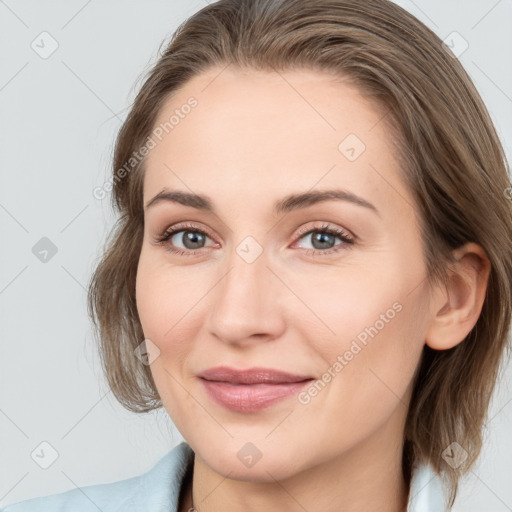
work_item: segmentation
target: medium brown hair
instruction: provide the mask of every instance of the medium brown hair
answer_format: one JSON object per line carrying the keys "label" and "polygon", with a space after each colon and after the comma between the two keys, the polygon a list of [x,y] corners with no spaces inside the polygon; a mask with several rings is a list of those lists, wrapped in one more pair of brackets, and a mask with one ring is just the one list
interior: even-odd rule
{"label": "medium brown hair", "polygon": [[[482,430],[507,343],[512,313],[512,209],[505,193],[509,186],[508,165],[493,123],[476,89],[460,62],[444,47],[439,37],[405,10],[388,0],[221,0],[205,7],[181,24],[145,80],[118,135],[114,152],[112,205],[120,213],[89,284],[88,310],[96,329],[102,363],[111,390],[124,407],[138,413],[162,407],[149,366],[142,364],[133,352],[144,338],[135,302],[135,282],[144,229],[143,196],[144,159],[132,158],[150,135],[163,102],[195,76],[215,66],[223,68],[229,65],[265,71],[283,71],[302,68],[327,72],[350,81],[386,113],[385,119],[399,142],[397,147],[403,178],[413,196],[420,215],[424,257],[430,284],[448,282],[448,263],[453,262],[451,251],[471,241],[483,247],[490,261],[490,274],[483,308],[477,322],[465,340],[449,350],[437,351],[425,346],[416,374],[405,430],[402,463],[405,480],[409,483],[413,468],[421,463],[430,463],[449,488],[449,508],[454,504],[459,478],[473,465],[482,447]],[[443,460],[442,452],[454,441],[469,453],[466,463],[454,469]]]}

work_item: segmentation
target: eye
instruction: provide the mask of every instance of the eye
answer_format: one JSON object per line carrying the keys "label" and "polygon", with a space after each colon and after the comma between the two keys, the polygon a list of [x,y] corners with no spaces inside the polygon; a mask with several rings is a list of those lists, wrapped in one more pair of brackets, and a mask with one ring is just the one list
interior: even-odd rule
{"label": "eye", "polygon": [[[300,239],[306,239],[309,237],[313,246],[313,249],[306,249],[307,253],[315,255],[319,254],[324,255],[336,252],[349,248],[355,242],[353,237],[343,230],[334,226],[327,224],[323,224],[322,226],[301,230],[299,233]],[[341,239],[341,243],[335,244],[335,238]]]}
{"label": "eye", "polygon": [[[165,231],[157,240],[158,244],[165,245],[167,250],[178,255],[193,256],[202,252],[206,247],[204,246],[206,239],[211,238],[207,232],[191,224],[180,224]],[[313,246],[313,249],[305,248],[306,253],[312,255],[325,255],[337,252],[348,248],[355,243],[354,238],[342,229],[324,223],[323,225],[317,227],[301,229],[298,234],[300,240],[309,237]],[[341,242],[337,244],[334,242],[337,237]],[[214,246],[219,246],[219,244],[214,244]],[[183,247],[178,246],[181,243]]]}
{"label": "eye", "polygon": [[[204,230],[200,229],[193,225],[189,224],[182,224],[166,230],[157,240],[157,243],[166,246],[167,250],[180,255],[195,255],[203,249],[202,245],[209,236]],[[184,247],[182,248],[176,246],[177,243],[182,243]]]}

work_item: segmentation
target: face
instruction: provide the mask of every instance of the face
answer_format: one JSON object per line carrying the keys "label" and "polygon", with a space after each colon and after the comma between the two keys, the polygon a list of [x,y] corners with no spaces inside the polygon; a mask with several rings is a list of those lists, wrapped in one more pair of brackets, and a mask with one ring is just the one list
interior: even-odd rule
{"label": "face", "polygon": [[[253,481],[279,480],[313,467],[357,455],[357,460],[378,460],[390,446],[398,454],[414,374],[420,358],[427,329],[428,292],[416,206],[402,181],[383,111],[371,104],[352,86],[328,74],[304,70],[279,74],[240,70],[216,68],[194,78],[163,105],[155,125],[156,143],[147,157],[144,184],[144,205],[163,192],[183,194],[157,198],[145,210],[144,237],[137,274],[136,302],[143,330],[158,355],[149,366],[164,406],[187,442],[207,465],[220,474]],[[258,382],[250,384],[236,373],[204,374],[218,366],[236,370],[267,369],[269,373],[248,374]],[[186,199],[185,194],[198,194],[207,201]],[[160,128],[174,115],[171,129]],[[271,370],[292,374],[284,377]]]}

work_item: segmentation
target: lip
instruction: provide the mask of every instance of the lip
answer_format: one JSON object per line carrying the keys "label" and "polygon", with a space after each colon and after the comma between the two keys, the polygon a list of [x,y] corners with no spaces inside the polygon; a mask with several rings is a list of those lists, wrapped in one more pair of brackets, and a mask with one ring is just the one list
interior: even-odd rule
{"label": "lip", "polygon": [[208,394],[215,402],[230,410],[238,412],[256,412],[288,397],[298,392],[314,378],[310,376],[298,375],[279,370],[259,367],[242,370],[221,366],[206,370],[198,375]]}

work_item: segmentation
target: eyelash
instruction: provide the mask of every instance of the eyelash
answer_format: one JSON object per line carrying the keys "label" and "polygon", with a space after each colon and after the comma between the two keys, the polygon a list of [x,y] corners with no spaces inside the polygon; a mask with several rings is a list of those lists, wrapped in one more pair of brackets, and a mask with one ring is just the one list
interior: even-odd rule
{"label": "eyelash", "polygon": [[[308,255],[326,255],[338,252],[350,248],[356,241],[343,230],[328,224],[323,224],[321,227],[307,228],[300,230],[297,236],[300,239],[312,233],[325,233],[339,237],[343,243],[337,245],[332,248],[324,250],[312,249],[304,249]],[[166,230],[162,235],[158,237],[156,243],[162,245],[166,245],[167,250],[178,255],[190,256],[194,256],[201,252],[204,248],[193,250],[184,250],[173,247],[169,242],[170,238],[177,233],[184,231],[189,231],[205,235],[213,239],[209,232],[198,228],[194,225],[185,223]]]}

